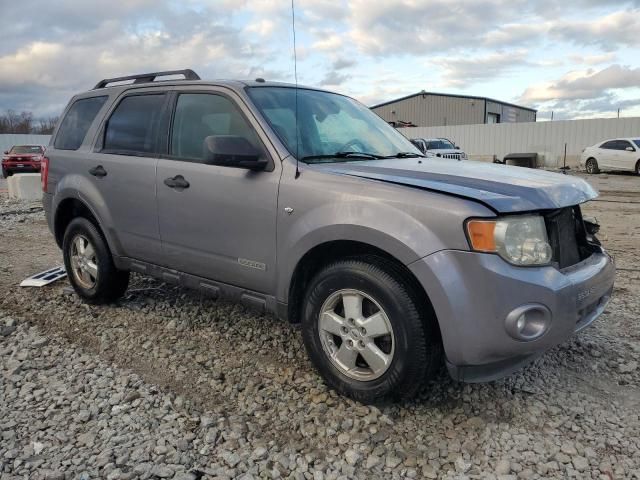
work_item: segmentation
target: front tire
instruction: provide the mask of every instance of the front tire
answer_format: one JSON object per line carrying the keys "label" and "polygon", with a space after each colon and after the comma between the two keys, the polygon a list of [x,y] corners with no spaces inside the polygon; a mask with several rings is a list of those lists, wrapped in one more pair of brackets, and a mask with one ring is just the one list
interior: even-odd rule
{"label": "front tire", "polygon": [[434,376],[442,360],[440,342],[434,318],[428,312],[411,286],[403,280],[398,268],[384,260],[352,258],[338,261],[326,267],[315,276],[308,287],[302,321],[304,343],[310,358],[329,386],[343,394],[365,403],[414,397],[426,379]]}
{"label": "front tire", "polygon": [[122,296],[128,287],[129,279],[129,272],[117,270],[107,244],[103,236],[92,222],[85,218],[79,217],[71,221],[66,230],[63,240],[63,253],[65,266],[70,283],[78,295],[89,304],[103,304],[110,303]]}
{"label": "front tire", "polygon": [[2,170],[2,174],[3,178],[7,178],[12,175],[12,172],[9,171],[3,168]]}
{"label": "front tire", "polygon": [[594,158],[590,158],[586,161],[585,166],[585,168],[588,174],[597,174],[600,172],[598,164],[596,159]]}

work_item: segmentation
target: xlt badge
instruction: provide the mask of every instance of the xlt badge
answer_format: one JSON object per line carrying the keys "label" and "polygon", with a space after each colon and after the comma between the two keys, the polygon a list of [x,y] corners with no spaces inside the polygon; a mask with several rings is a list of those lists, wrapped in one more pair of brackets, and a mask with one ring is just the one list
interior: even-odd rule
{"label": "xlt badge", "polygon": [[238,258],[238,263],[243,266],[260,270],[265,271],[266,269],[266,264],[259,262],[242,258]]}

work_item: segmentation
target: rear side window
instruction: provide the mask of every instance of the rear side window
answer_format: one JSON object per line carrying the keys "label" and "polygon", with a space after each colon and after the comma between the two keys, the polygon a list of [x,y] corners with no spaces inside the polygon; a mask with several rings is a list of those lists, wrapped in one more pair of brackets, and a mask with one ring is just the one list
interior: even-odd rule
{"label": "rear side window", "polygon": [[88,130],[100,109],[107,100],[108,96],[101,96],[82,99],[75,101],[62,121],[54,142],[54,148],[62,150],[77,150],[81,145],[86,135]]}
{"label": "rear side window", "polygon": [[125,97],[114,110],[106,125],[104,137],[103,151],[118,153],[158,153],[158,135],[165,99],[165,94],[147,94],[145,95],[136,95]]}
{"label": "rear side window", "polygon": [[632,146],[630,142],[624,140],[621,140],[617,141],[617,149],[619,150],[623,150],[623,152],[627,148]]}
{"label": "rear side window", "polygon": [[617,142],[615,141],[608,141],[603,144],[602,144],[600,148],[607,149],[617,149]]}

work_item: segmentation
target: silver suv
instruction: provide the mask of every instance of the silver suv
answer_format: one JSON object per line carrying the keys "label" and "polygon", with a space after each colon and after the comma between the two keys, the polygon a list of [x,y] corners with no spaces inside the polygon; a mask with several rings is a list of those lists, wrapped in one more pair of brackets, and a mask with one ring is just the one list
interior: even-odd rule
{"label": "silver suv", "polygon": [[70,101],[46,151],[43,167],[44,202],[50,228],[63,251],[70,282],[80,297],[91,303],[112,303],[126,291],[130,271],[154,276],[165,282],[183,285],[222,299],[229,299],[301,324],[305,345],[314,364],[331,388],[365,402],[411,396],[445,362],[452,377],[464,381],[488,381],[508,374],[593,322],[601,314],[610,297],[614,280],[613,262],[594,236],[597,226],[582,219],[580,204],[598,195],[586,182],[574,177],[514,167],[426,158],[404,137],[356,100],[331,92],[257,80],[253,81],[202,81],[192,70],[146,74],[105,80]]}

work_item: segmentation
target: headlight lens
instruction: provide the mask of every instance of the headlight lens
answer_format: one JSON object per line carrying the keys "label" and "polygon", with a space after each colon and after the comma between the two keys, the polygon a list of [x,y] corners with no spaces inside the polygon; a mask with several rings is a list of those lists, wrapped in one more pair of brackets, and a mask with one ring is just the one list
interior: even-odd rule
{"label": "headlight lens", "polygon": [[494,220],[471,220],[467,222],[467,229],[472,249],[481,252],[496,253],[509,262],[515,265],[523,266],[546,265],[552,260],[552,249],[548,240],[544,219],[540,215],[507,216]]}

